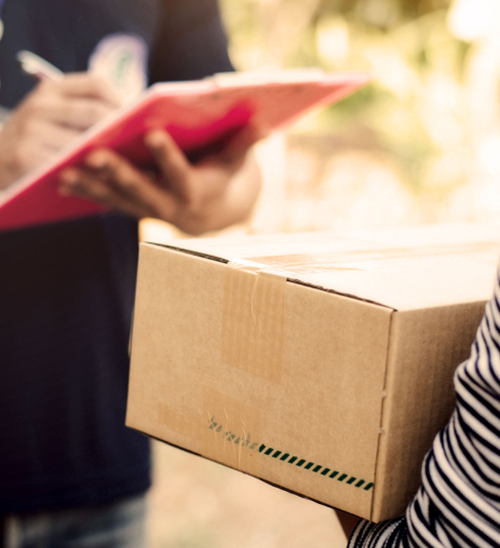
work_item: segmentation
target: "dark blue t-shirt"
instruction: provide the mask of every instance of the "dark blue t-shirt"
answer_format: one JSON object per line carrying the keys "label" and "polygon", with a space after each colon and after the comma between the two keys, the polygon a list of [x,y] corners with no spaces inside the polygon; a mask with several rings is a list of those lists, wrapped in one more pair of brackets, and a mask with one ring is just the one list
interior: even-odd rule
{"label": "dark blue t-shirt", "polygon": [[[146,490],[150,482],[149,444],[146,438],[124,426],[128,373],[128,345],[135,286],[138,241],[136,221],[116,214],[0,234],[0,514],[102,503]],[[20,72],[14,55],[24,48],[40,55],[65,72],[87,70],[89,59],[113,57],[116,36],[129,35],[149,51],[149,81],[191,79],[230,69],[225,38],[215,0],[17,0],[6,0],[3,9],[4,34],[0,44],[0,104],[12,109],[34,84]]]}

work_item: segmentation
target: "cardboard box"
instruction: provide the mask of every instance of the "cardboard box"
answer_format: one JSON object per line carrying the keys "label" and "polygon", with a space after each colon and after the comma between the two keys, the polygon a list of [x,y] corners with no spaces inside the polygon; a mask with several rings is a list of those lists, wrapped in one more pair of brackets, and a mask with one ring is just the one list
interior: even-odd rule
{"label": "cardboard box", "polygon": [[128,426],[301,495],[375,521],[401,515],[419,485],[421,462],[437,431],[447,422],[454,404],[452,377],[457,364],[466,359],[492,289],[500,249],[498,228],[448,225],[339,235],[320,233],[242,238],[235,240],[208,239],[180,240],[169,246],[146,244],[141,245],[135,315],[127,421]]}

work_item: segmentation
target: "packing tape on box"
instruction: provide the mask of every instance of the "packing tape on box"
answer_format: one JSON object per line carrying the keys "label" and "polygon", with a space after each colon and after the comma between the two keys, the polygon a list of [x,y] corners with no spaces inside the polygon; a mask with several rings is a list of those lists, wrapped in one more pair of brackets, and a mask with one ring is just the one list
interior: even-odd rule
{"label": "packing tape on box", "polygon": [[203,394],[205,428],[203,429],[201,439],[202,453],[215,461],[222,462],[230,466],[252,474],[259,474],[259,450],[261,435],[261,411],[230,396],[209,387],[204,387]]}
{"label": "packing tape on box", "polygon": [[201,436],[201,431],[202,425],[199,415],[190,415],[182,414],[176,411],[163,402],[160,402],[158,411],[159,413],[159,421],[173,431],[177,433],[195,440],[199,440]]}
{"label": "packing tape on box", "polygon": [[287,278],[262,268],[250,262],[238,261],[227,264],[224,292],[222,330],[222,362],[275,383],[281,383],[282,375],[283,332],[285,291]]}
{"label": "packing tape on box", "polygon": [[369,496],[374,487],[374,483],[365,477],[336,468],[330,463],[320,463],[309,460],[305,454],[287,452],[285,448],[262,443],[261,411],[213,388],[204,385],[201,413],[189,415],[181,414],[162,402],[159,406],[159,415],[160,423],[177,433],[190,438],[196,442],[196,446],[190,445],[188,448],[212,460],[259,477],[265,467],[280,465],[290,466],[294,470],[309,474],[312,481],[329,482],[333,488],[349,487],[349,489],[359,490],[362,496]]}
{"label": "packing tape on box", "polygon": [[199,450],[202,455],[216,461],[252,474],[258,474],[259,462],[259,452],[261,433],[261,419],[260,410],[205,385],[203,389],[203,409],[201,414],[185,415],[174,410],[164,402],[159,403],[159,421],[173,431],[196,441],[200,444]]}
{"label": "packing tape on box", "polygon": [[426,260],[449,258],[466,254],[477,256],[483,253],[488,253],[499,248],[498,242],[485,242],[440,244],[422,247],[386,247],[382,245],[371,249],[346,251],[341,250],[314,252],[308,253],[253,257],[247,259],[248,264],[261,264],[261,269],[270,270],[292,277],[296,275],[319,274],[323,272],[345,270],[362,271],[380,268],[388,261],[403,261],[412,260],[416,257]]}

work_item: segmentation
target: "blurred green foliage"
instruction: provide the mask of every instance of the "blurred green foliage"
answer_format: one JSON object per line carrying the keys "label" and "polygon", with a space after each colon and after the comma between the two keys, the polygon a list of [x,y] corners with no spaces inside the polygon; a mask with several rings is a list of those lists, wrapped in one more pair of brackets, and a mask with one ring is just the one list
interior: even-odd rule
{"label": "blurred green foliage", "polygon": [[358,137],[364,148],[376,149],[383,160],[389,162],[402,185],[417,196],[425,194],[425,201],[446,200],[449,193],[465,183],[468,169],[463,160],[468,143],[464,83],[471,46],[452,34],[448,19],[449,0],[220,0],[229,33],[232,59],[238,69],[249,70],[316,66],[328,71],[368,70],[374,79],[371,84],[318,116],[294,128],[294,132],[341,135],[352,143]]}
{"label": "blurred green foliage", "polygon": [[[401,45],[410,56],[412,63],[424,67],[427,63],[429,50],[439,37],[435,36],[435,21],[425,18],[438,12],[444,13],[449,5],[449,0],[221,0],[221,5],[226,18],[237,62],[242,63],[242,68],[255,68],[259,65],[270,65],[276,63],[282,67],[318,65],[329,69],[331,64],[342,64],[342,51],[333,52],[343,38],[340,26],[345,22],[349,27],[348,31],[360,47],[359,40],[367,46],[376,35],[388,35],[401,30],[407,35]],[[332,55],[321,51],[322,34],[330,32]]]}

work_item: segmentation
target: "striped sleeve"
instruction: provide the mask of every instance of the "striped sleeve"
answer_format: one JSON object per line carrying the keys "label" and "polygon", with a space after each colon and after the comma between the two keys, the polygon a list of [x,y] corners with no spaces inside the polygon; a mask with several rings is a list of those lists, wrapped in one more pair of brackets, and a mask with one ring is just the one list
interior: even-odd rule
{"label": "striped sleeve", "polygon": [[493,547],[500,547],[500,269],[498,269],[493,298],[487,304],[485,313],[472,346],[470,358],[459,366],[455,374],[456,406],[449,423],[436,437],[431,450],[425,458],[422,468],[422,485],[403,518],[377,524],[362,521],[358,524],[349,541],[348,548],[392,548]]}

